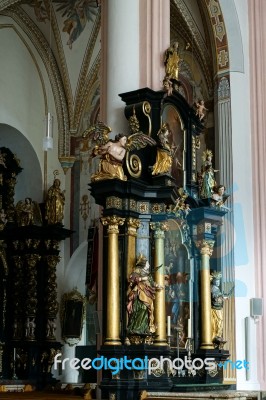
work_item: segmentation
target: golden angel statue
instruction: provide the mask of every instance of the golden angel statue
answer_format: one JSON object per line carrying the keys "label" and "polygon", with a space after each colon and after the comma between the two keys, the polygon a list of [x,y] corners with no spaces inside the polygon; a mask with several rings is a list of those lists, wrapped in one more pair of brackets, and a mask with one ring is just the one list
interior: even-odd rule
{"label": "golden angel statue", "polygon": [[109,133],[111,132],[111,128],[100,122],[98,124],[88,129],[84,132],[83,137],[88,137],[97,145],[93,148],[92,157],[100,156],[100,162],[98,172],[91,177],[92,182],[97,181],[111,179],[117,179],[126,181],[127,179],[123,169],[123,164],[127,151],[136,150],[146,147],[147,145],[154,146],[156,145],[156,141],[148,136],[140,132],[135,133],[129,136],[122,133],[117,134],[114,140],[109,138]]}
{"label": "golden angel statue", "polygon": [[19,226],[38,225],[42,225],[42,218],[41,211],[39,205],[36,201],[33,201],[30,197],[26,197],[24,201],[22,200],[17,203],[16,208],[16,218],[18,225]]}

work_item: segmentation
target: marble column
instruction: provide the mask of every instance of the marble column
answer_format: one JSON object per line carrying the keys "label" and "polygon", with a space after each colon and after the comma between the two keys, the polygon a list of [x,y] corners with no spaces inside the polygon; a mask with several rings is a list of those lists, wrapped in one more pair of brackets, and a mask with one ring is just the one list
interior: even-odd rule
{"label": "marble column", "polygon": [[124,224],[125,219],[114,215],[101,218],[102,224],[107,227],[108,241],[108,252],[107,287],[107,304],[106,317],[107,321],[105,345],[121,345],[120,332],[120,302],[119,279],[119,249],[118,242],[119,226]]}
{"label": "marble column", "polygon": [[[163,288],[165,283],[164,258],[164,245],[165,231],[169,229],[166,222],[156,222],[151,224],[151,229],[154,230],[155,248],[154,263],[153,267],[155,271],[154,276],[154,281]],[[166,321],[165,298],[165,289],[159,289],[156,294],[154,306],[155,311],[154,313],[155,317],[156,333],[157,336],[154,342],[155,345],[162,346],[167,344],[166,337]]]}
{"label": "marble column", "polygon": [[197,246],[200,250],[201,257],[200,280],[200,295],[201,319],[201,342],[200,349],[213,349],[212,336],[211,313],[211,299],[210,276],[210,258],[212,254],[213,250],[214,242],[213,240],[202,240],[197,242]]}
{"label": "marble column", "polygon": [[135,265],[136,261],[136,246],[137,230],[140,226],[140,221],[131,217],[127,219],[127,230],[126,234],[127,238],[127,278],[131,274],[132,270]]}

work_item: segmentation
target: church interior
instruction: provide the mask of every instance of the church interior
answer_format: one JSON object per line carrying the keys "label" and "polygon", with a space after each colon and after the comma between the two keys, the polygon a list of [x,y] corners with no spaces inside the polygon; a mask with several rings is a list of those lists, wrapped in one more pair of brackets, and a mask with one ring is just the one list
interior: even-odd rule
{"label": "church interior", "polygon": [[266,221],[265,138],[266,2],[261,0],[0,0],[0,314],[0,399],[101,399],[105,400],[166,399],[223,399],[266,400],[266,332],[264,325],[266,274],[264,264],[266,257]]}

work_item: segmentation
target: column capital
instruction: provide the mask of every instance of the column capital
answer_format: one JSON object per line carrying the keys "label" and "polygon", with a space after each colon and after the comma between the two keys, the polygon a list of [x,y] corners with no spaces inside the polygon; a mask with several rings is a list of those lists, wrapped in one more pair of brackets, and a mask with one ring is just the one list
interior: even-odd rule
{"label": "column capital", "polygon": [[133,236],[137,236],[137,230],[140,226],[141,222],[139,219],[135,219],[135,218],[130,217],[126,219],[127,225],[127,234]]}
{"label": "column capital", "polygon": [[151,229],[155,232],[155,238],[164,238],[164,232],[169,230],[169,226],[166,220],[161,222],[151,222],[150,225]]}
{"label": "column capital", "polygon": [[108,226],[108,233],[114,233],[118,234],[119,232],[119,231],[118,227],[123,225],[125,221],[125,218],[122,218],[118,216],[112,215],[114,216],[108,216],[100,218],[103,225],[104,226]]}
{"label": "column capital", "polygon": [[211,257],[212,253],[213,253],[213,249],[215,242],[214,240],[208,240],[202,239],[204,240],[200,240],[196,241],[196,247],[199,248],[201,255],[206,255],[210,257]]}

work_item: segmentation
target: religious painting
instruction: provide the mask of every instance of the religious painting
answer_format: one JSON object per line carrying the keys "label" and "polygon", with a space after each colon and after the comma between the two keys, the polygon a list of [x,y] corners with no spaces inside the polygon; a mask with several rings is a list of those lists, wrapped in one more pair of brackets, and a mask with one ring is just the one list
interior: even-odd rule
{"label": "religious painting", "polygon": [[162,118],[162,123],[167,123],[169,127],[170,133],[169,141],[170,145],[174,150],[171,174],[175,179],[177,187],[184,187],[184,169],[185,162],[184,155],[185,151],[184,146],[184,142],[185,133],[183,127],[183,123],[175,106],[170,104],[166,104],[163,109]]}
{"label": "religious painting", "polygon": [[61,307],[61,314],[62,336],[63,340],[70,345],[76,344],[80,341],[82,333],[83,325],[84,320],[85,316],[86,297],[81,295],[75,288],[73,291],[64,294],[62,298]]}
{"label": "religious painting", "polygon": [[186,340],[191,329],[188,325],[190,322],[190,299],[191,295],[190,290],[190,264],[188,256],[188,251],[182,242],[182,232],[176,220],[169,220],[169,230],[165,234],[165,284],[166,306],[166,315],[170,317],[171,325],[168,329],[168,333],[170,327],[171,336],[171,346],[176,347],[185,348]]}

